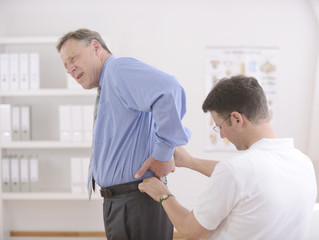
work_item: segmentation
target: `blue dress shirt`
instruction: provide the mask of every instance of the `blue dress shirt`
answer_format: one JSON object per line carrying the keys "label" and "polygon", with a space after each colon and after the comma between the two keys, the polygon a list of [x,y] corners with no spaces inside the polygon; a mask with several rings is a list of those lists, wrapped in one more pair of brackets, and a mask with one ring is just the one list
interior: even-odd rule
{"label": "blue dress shirt", "polygon": [[[184,90],[178,82],[176,78],[142,62],[132,58],[117,58],[110,56],[104,64],[101,72],[99,84],[101,88],[101,94],[94,128],[93,143],[94,152],[93,159],[89,173],[89,179],[93,176],[97,184],[104,187],[135,181],[134,175],[146,159],[150,156],[159,161],[171,161],[174,150],[174,146],[186,145],[191,135],[189,130],[182,125],[181,120],[186,112],[186,99]],[[149,169],[141,179],[155,175]]]}

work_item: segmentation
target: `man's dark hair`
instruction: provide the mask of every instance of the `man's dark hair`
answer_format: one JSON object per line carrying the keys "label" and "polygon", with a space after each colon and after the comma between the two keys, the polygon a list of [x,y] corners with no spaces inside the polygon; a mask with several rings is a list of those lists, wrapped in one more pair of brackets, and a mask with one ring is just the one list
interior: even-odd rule
{"label": "man's dark hair", "polygon": [[94,41],[94,39],[98,41],[102,47],[104,49],[109,53],[111,54],[100,34],[94,31],[87,29],[82,28],[75,31],[70,32],[64,35],[60,40],[56,47],[59,53],[63,45],[66,41],[70,39],[74,39],[82,42],[86,45],[84,46],[88,46],[93,39]]}
{"label": "man's dark hair", "polygon": [[228,78],[224,78],[217,82],[217,83],[208,95],[203,103],[202,108],[204,112],[210,111],[214,111],[221,116],[226,118],[231,112],[236,111],[245,115],[250,122],[257,123],[261,120],[269,120],[269,113],[266,96],[262,88],[256,79],[252,77],[248,77],[240,75]]}

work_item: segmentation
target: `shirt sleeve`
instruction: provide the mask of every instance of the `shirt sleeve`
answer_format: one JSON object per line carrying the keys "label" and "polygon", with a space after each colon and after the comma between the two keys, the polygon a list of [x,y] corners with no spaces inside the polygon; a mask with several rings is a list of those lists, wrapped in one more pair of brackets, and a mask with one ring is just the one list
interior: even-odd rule
{"label": "shirt sleeve", "polygon": [[171,161],[174,150],[174,146],[186,145],[191,135],[189,130],[182,125],[181,121],[186,112],[186,98],[184,90],[175,77],[172,76],[146,64],[134,59],[127,58],[125,63],[119,63],[115,65],[113,72],[114,86],[115,84],[119,96],[130,110],[135,111],[151,112],[155,123],[154,127],[156,140],[151,157],[161,161]]}
{"label": "shirt sleeve", "polygon": [[196,219],[203,227],[209,230],[215,230],[218,226],[230,213],[239,200],[241,195],[238,183],[229,169],[221,162],[216,165],[216,166],[212,175],[211,176],[203,194],[200,197],[193,211]]}

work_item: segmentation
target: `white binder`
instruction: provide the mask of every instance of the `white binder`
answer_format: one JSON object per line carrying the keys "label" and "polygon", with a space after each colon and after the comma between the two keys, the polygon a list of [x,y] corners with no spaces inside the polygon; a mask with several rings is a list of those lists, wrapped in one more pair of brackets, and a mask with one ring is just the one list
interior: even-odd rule
{"label": "white binder", "polygon": [[81,158],[73,157],[70,159],[71,165],[70,163],[71,171],[71,189],[72,193],[81,193],[83,192],[82,185],[83,174],[82,173],[82,163]]}
{"label": "white binder", "polygon": [[81,159],[82,167],[82,190],[83,192],[87,192],[88,176],[89,166],[90,162],[90,158],[83,158]]}
{"label": "white binder", "polygon": [[71,116],[72,122],[72,139],[74,142],[78,142],[83,141],[83,124],[82,113],[82,109],[81,105],[72,105],[71,108],[72,118]]}
{"label": "white binder", "polygon": [[11,129],[11,105],[7,104],[0,104],[0,142],[9,142],[12,140]]}
{"label": "white binder", "polygon": [[60,137],[60,141],[67,142],[71,141],[71,106],[69,105],[60,105],[59,108],[59,119]]}
{"label": "white binder", "polygon": [[10,159],[6,157],[5,156],[2,160],[2,191],[5,192],[10,192],[11,190],[11,184],[10,163]]}
{"label": "white binder", "polygon": [[91,142],[92,142],[92,137],[93,131],[92,133],[93,128],[93,124],[94,118],[93,113],[94,115],[94,105],[84,105],[83,104],[82,109],[83,127],[84,141]]}
{"label": "white binder", "polygon": [[17,141],[21,140],[21,136],[20,119],[20,107],[18,106],[12,106],[12,139],[13,141]]}
{"label": "white binder", "polygon": [[37,157],[32,157],[29,159],[30,169],[30,191],[33,192],[38,192],[39,190],[39,162]]}
{"label": "white binder", "polygon": [[5,91],[9,90],[9,54],[3,53],[1,54],[0,55],[0,67],[1,71],[0,82],[0,87],[1,91]]}
{"label": "white binder", "polygon": [[11,54],[9,55],[10,63],[9,80],[9,86],[11,90],[17,90],[21,87],[19,87],[20,82],[19,75],[19,55],[17,54]]}
{"label": "white binder", "polygon": [[14,192],[20,192],[20,180],[19,163],[19,159],[16,157],[11,157],[11,191]]}
{"label": "white binder", "polygon": [[21,192],[28,192],[30,191],[29,171],[29,159],[25,157],[21,157],[20,160],[20,184]]}
{"label": "white binder", "polygon": [[20,59],[19,63],[20,69],[20,89],[25,90],[29,89],[29,55],[24,53],[25,54],[20,54]]}
{"label": "white binder", "polygon": [[30,89],[39,89],[40,87],[40,80],[39,63],[39,54],[37,53],[31,53],[30,56]]}
{"label": "white binder", "polygon": [[26,141],[30,140],[31,138],[31,132],[30,117],[31,115],[30,110],[30,106],[21,106],[21,140]]}

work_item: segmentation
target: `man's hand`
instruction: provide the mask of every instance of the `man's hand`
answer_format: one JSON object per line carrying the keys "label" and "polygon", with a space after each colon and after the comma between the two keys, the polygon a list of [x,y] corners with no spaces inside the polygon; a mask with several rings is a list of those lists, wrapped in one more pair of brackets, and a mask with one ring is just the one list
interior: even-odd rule
{"label": "man's hand", "polygon": [[[184,239],[202,239],[202,238],[206,239],[208,234],[211,233],[210,231],[201,226],[195,217],[193,211],[189,211],[189,210],[178,203],[176,199],[172,198],[168,198],[172,201],[164,201],[163,207],[172,223],[179,233],[183,235]],[[138,185],[139,190],[146,193],[156,201],[158,202],[160,197],[164,194],[171,193],[164,184],[158,179],[154,177],[150,177],[152,178],[147,178],[143,180],[143,182]]]}
{"label": "man's hand", "polygon": [[154,177],[150,177],[152,178],[147,178],[143,180],[143,182],[138,185],[139,190],[146,193],[156,201],[159,201],[159,199],[163,194],[168,193],[169,193],[169,191],[160,180]]}
{"label": "man's hand", "polygon": [[159,178],[163,177],[167,175],[171,172],[174,172],[175,170],[175,164],[174,159],[173,159],[169,161],[159,161],[150,156],[143,164],[140,169],[136,172],[135,177],[135,178],[139,178],[143,176],[148,169],[152,170],[157,178]]}
{"label": "man's hand", "polygon": [[191,168],[191,166],[190,166],[192,162],[193,158],[182,146],[178,146],[180,147],[175,147],[174,156],[175,163],[176,167],[184,167]]}

